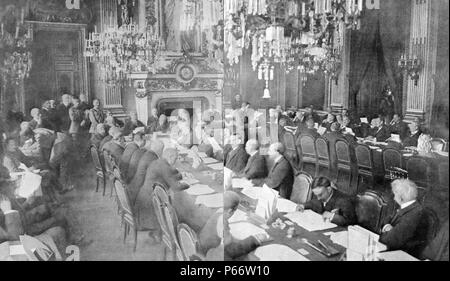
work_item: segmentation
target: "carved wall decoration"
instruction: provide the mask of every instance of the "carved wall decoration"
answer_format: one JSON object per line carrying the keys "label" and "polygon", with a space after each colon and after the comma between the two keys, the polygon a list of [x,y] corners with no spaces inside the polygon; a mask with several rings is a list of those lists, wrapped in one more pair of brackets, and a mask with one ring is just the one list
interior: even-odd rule
{"label": "carved wall decoration", "polygon": [[92,8],[95,4],[95,0],[88,0],[80,1],[80,5],[79,9],[68,9],[66,6],[66,1],[56,0],[32,0],[34,1],[29,1],[30,5],[29,10],[28,20],[46,22],[80,23],[84,23],[86,24],[91,23],[94,19],[94,13]]}
{"label": "carved wall decoration", "polygon": [[219,90],[219,84],[217,80],[213,80],[208,78],[196,78],[191,81],[187,83],[183,83],[178,81],[174,78],[170,78],[168,79],[148,80],[146,86],[146,90],[151,92],[154,91],[176,91],[183,90],[187,91],[195,89],[202,90]]}

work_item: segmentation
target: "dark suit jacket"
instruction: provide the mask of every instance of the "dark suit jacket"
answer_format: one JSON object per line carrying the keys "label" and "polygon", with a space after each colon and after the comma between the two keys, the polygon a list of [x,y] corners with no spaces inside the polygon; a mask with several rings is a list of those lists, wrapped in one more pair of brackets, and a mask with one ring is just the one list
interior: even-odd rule
{"label": "dark suit jacket", "polygon": [[104,145],[108,142],[112,140],[112,136],[108,135],[104,137],[99,144],[98,148],[100,151],[103,150]]}
{"label": "dark suit jacket", "polygon": [[305,204],[305,209],[310,209],[317,213],[323,214],[326,211],[330,212],[333,210],[338,209],[338,211],[333,218],[331,222],[341,226],[353,225],[356,221],[356,215],[354,206],[351,198],[339,191],[335,189],[332,196],[326,205],[324,207],[323,203],[316,198],[314,198]]}
{"label": "dark suit jacket", "polygon": [[123,179],[125,179],[127,175],[127,171],[130,163],[130,161],[134,152],[135,151],[139,149],[138,145],[136,143],[132,142],[132,143],[127,144],[125,148],[119,163],[119,169]]}
{"label": "dark suit jacket", "polygon": [[408,147],[410,146],[417,147],[418,143],[419,136],[421,135],[421,132],[419,131],[413,135],[409,134],[408,136],[404,138],[402,142],[404,147]]}
{"label": "dark suit jacket", "polygon": [[99,134],[95,133],[97,134],[93,134],[90,140],[90,144],[96,146],[98,150],[100,146],[100,144],[103,140],[104,138],[105,140],[105,136],[103,136]]}
{"label": "dark suit jacket", "polygon": [[134,130],[139,127],[144,127],[145,125],[140,121],[138,119],[136,123],[133,123],[129,118],[125,123],[124,125],[123,132],[124,135],[128,135],[132,133],[133,133]]}
{"label": "dark suit jacket", "polygon": [[398,210],[390,220],[389,223],[393,226],[392,230],[381,234],[379,241],[387,246],[389,250],[403,250],[414,256],[418,257],[425,245],[428,226],[427,224],[426,215],[421,205],[416,201],[411,205],[403,209]]}
{"label": "dark suit jacket", "polygon": [[232,150],[232,149],[230,145],[225,146],[224,155],[224,166],[228,168],[234,172],[238,174],[242,172],[245,167],[248,160],[249,155],[247,154],[243,145],[239,145],[238,149]]}
{"label": "dark suit jacket", "polygon": [[120,160],[124,151],[124,147],[123,147],[117,143],[113,140],[110,140],[110,141],[104,144],[102,150],[107,150],[116,162],[117,163],[119,163]]}
{"label": "dark suit jacket", "polygon": [[403,139],[407,136],[409,130],[406,123],[402,121],[389,125],[389,130],[390,134],[396,134],[400,135],[400,138]]}
{"label": "dark suit jacket", "polygon": [[130,200],[130,202],[135,202],[137,196],[141,187],[144,183],[147,171],[148,168],[151,163],[159,158],[155,152],[148,150],[140,157],[136,172],[133,178],[128,186],[128,193]]}
{"label": "dark suit jacket", "polygon": [[267,167],[265,159],[265,158],[258,152],[249,158],[246,166],[244,169],[244,176],[248,179],[256,179],[263,178],[267,176]]}
{"label": "dark suit jacket", "polygon": [[132,155],[128,165],[127,174],[125,178],[125,182],[128,183],[130,183],[134,177],[137,171],[139,163],[141,158],[147,151],[146,149],[142,148],[135,150]]}
{"label": "dark suit jacket", "polygon": [[58,131],[68,131],[71,124],[71,121],[69,115],[69,110],[70,106],[66,107],[65,105],[61,103],[62,104],[57,105],[56,110],[57,113],[56,114],[58,119],[57,128]]}
{"label": "dark suit jacket", "polygon": [[372,136],[376,138],[377,142],[383,142],[387,140],[390,136],[390,134],[389,130],[387,126],[383,125],[380,130],[378,127],[372,129],[370,133],[370,136]]}
{"label": "dark suit jacket", "polygon": [[289,199],[291,195],[294,178],[293,171],[291,166],[287,160],[283,156],[280,160],[273,165],[269,172],[268,176],[265,181],[265,184],[269,187],[277,190],[282,198]]}
{"label": "dark suit jacket", "polygon": [[148,118],[147,125],[147,133],[152,133],[156,131],[159,125],[159,121],[158,117],[151,116]]}

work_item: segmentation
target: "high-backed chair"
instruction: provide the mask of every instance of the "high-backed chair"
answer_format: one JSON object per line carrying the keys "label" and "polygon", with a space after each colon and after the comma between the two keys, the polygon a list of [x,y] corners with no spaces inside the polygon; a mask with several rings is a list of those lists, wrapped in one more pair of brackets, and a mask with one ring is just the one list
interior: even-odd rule
{"label": "high-backed chair", "polygon": [[156,215],[161,228],[162,234],[162,240],[165,245],[164,252],[164,258],[167,259],[168,255],[168,251],[171,255],[169,256],[174,260],[183,260],[184,258],[182,254],[182,251],[179,245],[175,230],[178,224],[178,220],[172,206],[171,206],[169,197],[164,186],[160,184],[156,183],[154,186],[154,190],[152,200]]}
{"label": "high-backed chair", "polygon": [[313,171],[316,171],[315,170],[317,163],[317,156],[316,152],[315,141],[313,137],[309,135],[300,135],[297,141],[297,147],[298,153],[300,157],[300,170],[303,171],[307,171],[306,166],[307,165],[313,165],[314,167]]}
{"label": "high-backed chair", "polygon": [[313,179],[309,174],[302,172],[300,172],[295,176],[294,181],[293,187],[291,195],[290,200],[298,204],[303,204],[310,200],[311,200],[312,194],[311,187]]}
{"label": "high-backed chair", "polygon": [[299,158],[295,143],[295,137],[292,133],[288,132],[285,132],[283,136],[283,142],[285,147],[285,151],[284,155],[285,157],[290,163],[293,169],[298,170],[299,166]]}
{"label": "high-backed chair", "polygon": [[183,256],[185,261],[198,260],[204,260],[203,256],[198,250],[198,238],[196,233],[187,225],[183,223],[180,223],[177,228],[178,239]]}
{"label": "high-backed chair", "polygon": [[426,234],[427,243],[430,243],[435,237],[440,227],[439,217],[438,216],[434,210],[428,207],[424,208],[427,229]]}
{"label": "high-backed chair", "polygon": [[134,237],[134,246],[133,250],[136,251],[137,243],[137,237],[139,228],[132,209],[126,190],[122,183],[119,179],[115,178],[113,182],[114,184],[116,194],[118,199],[121,217],[124,228],[123,242],[125,243],[127,236],[132,228]]}
{"label": "high-backed chair", "polygon": [[447,161],[441,161],[437,166],[437,178],[434,182],[433,188],[432,192],[436,192],[440,198],[442,198],[448,202],[449,190],[449,162]]}
{"label": "high-backed chair", "polygon": [[383,165],[385,173],[385,179],[387,180],[391,180],[391,174],[392,173],[388,172],[394,168],[399,168],[404,169],[402,155],[398,150],[391,148],[385,148],[382,152]]}
{"label": "high-backed chair", "polygon": [[96,188],[95,190],[97,193],[101,182],[103,183],[103,195],[105,194],[106,186],[106,182],[105,169],[101,163],[99,153],[96,147],[97,146],[92,145],[91,147],[90,145],[90,151],[93,162],[95,167],[96,173]]}
{"label": "high-backed chair", "polygon": [[[105,178],[108,179],[111,185],[110,192],[110,193],[111,198],[113,193],[114,187],[113,181],[114,179],[114,166],[113,159],[108,151],[104,150],[103,151],[103,155],[105,166]],[[105,192],[102,194],[105,195]]]}
{"label": "high-backed chair", "polygon": [[431,142],[432,148],[433,151],[440,152],[444,151],[446,145],[446,141],[444,139],[440,138],[432,138]]}
{"label": "high-backed chair", "polygon": [[387,214],[387,203],[380,194],[374,191],[365,191],[364,193],[357,195],[355,205],[355,209],[357,217],[358,225],[359,225],[371,231],[376,233],[380,233],[383,226],[383,222]]}
{"label": "high-backed chair", "polygon": [[[374,176],[373,171],[374,167],[374,163],[372,151],[369,146],[362,144],[357,144],[355,147],[355,153],[357,162],[358,172],[358,185],[360,185],[361,181],[365,179],[368,180],[369,186],[372,187],[374,182]],[[360,190],[359,187],[358,190]]]}
{"label": "high-backed chair", "polygon": [[408,170],[408,178],[416,183],[419,188],[419,195],[422,191],[421,197],[425,196],[430,190],[431,184],[430,186],[431,179],[430,174],[431,176],[431,167],[429,162],[422,157],[412,157],[407,160],[406,167],[407,172]]}
{"label": "high-backed chair", "polygon": [[353,176],[352,165],[351,161],[352,161],[350,149],[348,142],[344,140],[337,140],[335,144],[337,164],[337,169],[336,182],[340,189],[345,193],[349,195],[356,195],[357,191],[357,186],[353,184]]}
{"label": "high-backed chair", "polygon": [[326,176],[329,176],[331,163],[330,165],[330,151],[329,144],[327,140],[321,137],[319,137],[315,140],[315,144],[317,155],[317,160],[316,171],[315,175],[316,177],[320,175],[320,167],[325,168],[327,172]]}

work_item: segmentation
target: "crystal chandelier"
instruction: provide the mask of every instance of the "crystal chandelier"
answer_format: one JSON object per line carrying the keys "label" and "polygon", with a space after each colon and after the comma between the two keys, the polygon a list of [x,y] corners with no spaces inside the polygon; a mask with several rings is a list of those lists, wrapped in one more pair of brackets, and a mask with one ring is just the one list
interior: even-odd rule
{"label": "crystal chandelier", "polygon": [[423,67],[421,61],[416,55],[409,57],[407,55],[403,54],[399,60],[398,65],[401,71],[405,72],[414,82],[414,85],[417,86],[420,75],[419,74]]}
{"label": "crystal chandelier", "polygon": [[86,41],[86,45],[84,55],[89,58],[91,62],[98,62],[103,71],[104,77],[101,79],[108,84],[122,84],[126,83],[130,74],[136,72],[154,72],[153,65],[162,44],[152,26],[148,27],[144,32],[140,32],[135,24],[131,23],[118,27],[111,25],[105,31],[98,33],[95,27],[94,32],[89,34],[89,38]]}

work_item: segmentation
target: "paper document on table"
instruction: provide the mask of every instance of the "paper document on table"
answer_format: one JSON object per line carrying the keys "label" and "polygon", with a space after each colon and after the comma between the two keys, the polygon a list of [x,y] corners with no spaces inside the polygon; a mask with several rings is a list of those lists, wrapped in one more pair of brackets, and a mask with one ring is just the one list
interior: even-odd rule
{"label": "paper document on table", "polygon": [[285,217],[293,222],[309,231],[316,231],[330,229],[338,226],[333,223],[324,221],[323,217],[319,214],[316,213],[311,210],[306,210],[302,212],[296,212],[290,213],[285,215]]}
{"label": "paper document on table", "polygon": [[233,188],[250,188],[254,186],[252,182],[249,180],[245,178],[233,178],[232,180],[232,184]]}
{"label": "paper document on table", "polygon": [[219,208],[223,207],[223,193],[214,193],[216,194],[202,195],[197,197],[195,203],[195,204],[199,205],[202,204],[210,208]]}
{"label": "paper document on table", "polygon": [[247,222],[237,222],[233,223],[229,224],[230,229],[230,233],[234,238],[239,240],[243,240],[251,236],[258,234],[267,234],[265,230],[251,223]]}
{"label": "paper document on table", "polygon": [[19,245],[10,245],[9,250],[10,248],[10,254],[11,256],[18,255],[26,255],[25,249],[24,248],[22,244],[17,244]]}
{"label": "paper document on table", "polygon": [[238,209],[234,212],[233,216],[228,219],[229,224],[230,223],[234,223],[243,221],[247,221],[248,219],[248,215],[243,211],[239,209]]}
{"label": "paper document on table", "polygon": [[340,232],[332,233],[330,237],[331,241],[336,244],[340,245],[346,248],[348,248],[348,231],[342,231]]}
{"label": "paper document on table", "polygon": [[317,132],[321,135],[322,135],[328,130],[324,127],[319,127],[317,130]]}
{"label": "paper document on table", "polygon": [[207,158],[208,157],[205,152],[198,152],[198,156],[201,158]]}
{"label": "paper document on table", "polygon": [[420,260],[414,257],[403,251],[399,250],[398,251],[394,251],[379,253],[377,257],[385,261],[420,261]]}
{"label": "paper document on table", "polygon": [[219,171],[223,170],[224,165],[222,164],[224,163],[215,163],[213,164],[208,164],[207,166],[212,169],[217,170],[221,170]]}
{"label": "paper document on table", "polygon": [[278,196],[278,192],[277,191],[266,186],[263,186],[260,190],[259,192],[257,206],[256,204],[255,214],[261,217],[267,221],[272,215],[276,209]]}
{"label": "paper document on table", "polygon": [[32,196],[40,196],[42,195],[41,186],[42,177],[39,175],[29,172],[25,172],[23,176],[21,178],[20,185],[16,190],[15,192],[16,196],[23,198],[29,198]]}
{"label": "paper document on table", "polygon": [[189,189],[185,190],[188,194],[195,196],[203,195],[208,194],[214,193],[215,191],[207,185],[199,184],[193,184]]}
{"label": "paper document on table", "polygon": [[245,187],[241,192],[245,195],[253,199],[258,199],[260,195],[261,189],[261,187],[257,187],[251,186],[253,187]]}
{"label": "paper document on table", "polygon": [[348,251],[346,251],[350,254],[350,258],[348,255],[348,260],[358,261],[363,260],[369,260],[373,257],[373,253],[387,250],[386,246],[378,242],[379,235],[374,233],[359,226],[349,226],[348,229]]}
{"label": "paper document on table", "polygon": [[184,178],[184,179],[180,181],[183,183],[185,183],[189,185],[193,185],[199,183],[199,181],[197,179],[193,178]]}
{"label": "paper document on table", "polygon": [[254,251],[255,256],[259,258],[260,261],[310,261],[298,252],[285,245],[277,244],[271,244],[259,247]]}
{"label": "paper document on table", "polygon": [[229,189],[233,187],[232,184],[232,179],[234,175],[234,172],[232,170],[225,167],[223,168],[224,178],[224,185],[225,189]]}
{"label": "paper document on table", "polygon": [[295,212],[297,207],[297,204],[289,200],[280,198],[278,199],[277,200],[277,208],[278,212],[284,212],[288,213]]}
{"label": "paper document on table", "polygon": [[208,164],[215,163],[219,162],[219,161],[213,158],[207,157],[206,158],[202,158],[203,163]]}

